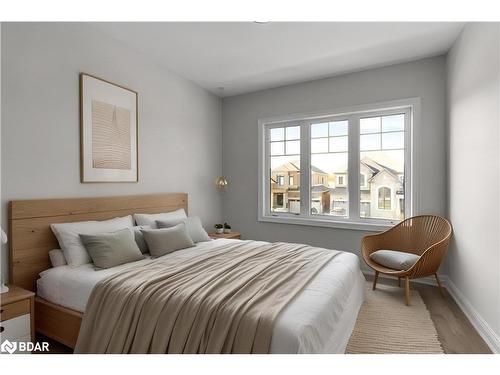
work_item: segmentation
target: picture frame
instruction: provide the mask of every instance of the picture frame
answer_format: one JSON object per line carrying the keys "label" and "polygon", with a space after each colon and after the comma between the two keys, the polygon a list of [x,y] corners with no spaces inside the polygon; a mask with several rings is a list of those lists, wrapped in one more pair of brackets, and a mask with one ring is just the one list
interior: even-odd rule
{"label": "picture frame", "polygon": [[80,89],[80,177],[82,183],[119,182],[138,182],[138,93],[133,90],[86,73],[80,73],[79,77]]}

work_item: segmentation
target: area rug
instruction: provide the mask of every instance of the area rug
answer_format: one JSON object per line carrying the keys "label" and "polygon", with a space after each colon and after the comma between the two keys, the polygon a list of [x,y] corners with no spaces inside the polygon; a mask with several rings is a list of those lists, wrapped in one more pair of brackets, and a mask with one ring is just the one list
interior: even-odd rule
{"label": "area rug", "polygon": [[418,291],[411,291],[411,306],[406,306],[404,300],[404,289],[380,284],[374,292],[371,288],[371,283],[366,282],[365,301],[360,310],[354,330],[347,347],[346,354],[380,354],[405,353],[409,354],[416,353],[429,353],[443,354],[444,352],[438,339],[438,335],[429,313]]}

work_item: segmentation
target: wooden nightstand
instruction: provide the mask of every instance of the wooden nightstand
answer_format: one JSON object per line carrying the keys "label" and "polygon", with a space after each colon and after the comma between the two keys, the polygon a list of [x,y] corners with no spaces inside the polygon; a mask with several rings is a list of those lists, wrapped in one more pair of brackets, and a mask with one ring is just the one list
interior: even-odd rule
{"label": "wooden nightstand", "polygon": [[208,233],[211,238],[216,239],[222,238],[229,239],[241,239],[241,233],[232,231],[231,233],[220,233],[212,232]]}
{"label": "wooden nightstand", "polygon": [[34,299],[35,293],[15,286],[9,285],[9,291],[5,293],[0,294],[0,344],[6,340],[13,342],[24,341],[22,342],[35,341],[34,310]]}

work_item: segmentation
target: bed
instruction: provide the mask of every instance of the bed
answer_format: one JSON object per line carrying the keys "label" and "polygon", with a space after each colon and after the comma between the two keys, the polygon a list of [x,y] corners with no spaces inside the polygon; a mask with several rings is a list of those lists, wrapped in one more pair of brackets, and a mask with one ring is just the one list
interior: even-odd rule
{"label": "bed", "polygon": [[[74,347],[88,299],[95,285],[101,280],[128,267],[134,267],[157,261],[150,258],[96,272],[90,263],[74,268],[67,266],[51,268],[47,253],[58,245],[49,228],[50,223],[89,220],[101,220],[138,212],[153,213],[172,211],[183,207],[187,212],[187,195],[182,193],[122,197],[18,201],[13,201],[10,205],[11,259],[11,283],[37,292],[35,318],[37,331],[70,347]],[[270,353],[343,353],[353,329],[359,309],[363,301],[363,290],[364,278],[360,271],[358,258],[354,254],[341,252],[325,265],[279,314],[273,326]],[[199,253],[225,245],[234,240],[218,240],[198,243],[196,247],[178,251],[176,256],[190,259]]]}

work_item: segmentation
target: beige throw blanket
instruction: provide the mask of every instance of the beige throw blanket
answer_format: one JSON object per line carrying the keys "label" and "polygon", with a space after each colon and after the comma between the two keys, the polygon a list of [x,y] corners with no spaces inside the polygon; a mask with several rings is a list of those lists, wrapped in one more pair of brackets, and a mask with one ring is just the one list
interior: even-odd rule
{"label": "beige throw blanket", "polygon": [[93,290],[87,305],[74,353],[269,353],[274,321],[278,314],[313,277],[327,263],[340,252],[297,244],[277,243],[259,243],[252,241],[236,241],[213,249],[200,252],[199,256],[187,258],[174,254],[160,258],[146,265],[129,268],[98,283]]}

